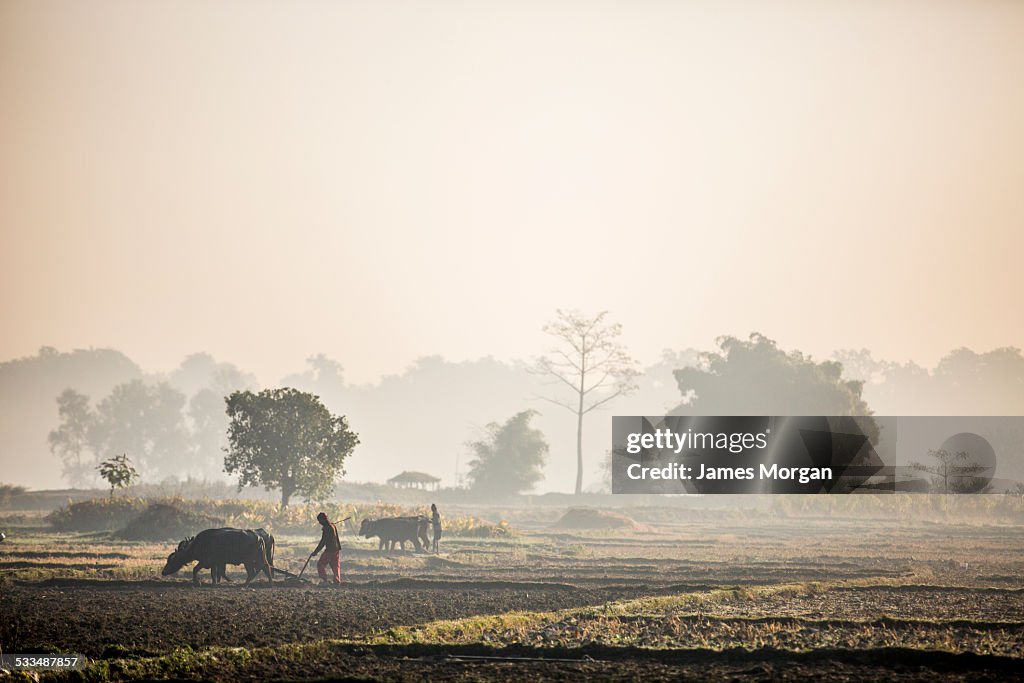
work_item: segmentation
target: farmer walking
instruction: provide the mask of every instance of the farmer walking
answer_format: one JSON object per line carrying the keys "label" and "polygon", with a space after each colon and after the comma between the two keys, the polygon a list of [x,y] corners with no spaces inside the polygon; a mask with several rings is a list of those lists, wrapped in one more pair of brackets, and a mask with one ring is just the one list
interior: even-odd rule
{"label": "farmer walking", "polygon": [[322,584],[332,583],[328,580],[327,567],[331,568],[333,575],[333,584],[341,584],[340,553],[340,540],[336,524],[330,522],[325,512],[320,512],[316,518],[322,527],[322,534],[321,539],[315,550],[311,553],[310,557],[315,556],[321,549],[325,550],[317,562],[317,570]]}
{"label": "farmer walking", "polygon": [[431,521],[433,532],[433,552],[438,554],[438,544],[442,531],[440,515],[435,504],[431,503]]}

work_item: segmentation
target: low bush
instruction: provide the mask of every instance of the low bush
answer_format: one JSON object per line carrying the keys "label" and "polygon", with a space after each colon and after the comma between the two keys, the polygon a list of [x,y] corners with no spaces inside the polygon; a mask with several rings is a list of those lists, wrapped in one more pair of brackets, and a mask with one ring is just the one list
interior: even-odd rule
{"label": "low bush", "polygon": [[116,535],[121,539],[136,541],[156,541],[179,540],[196,534],[205,529],[225,526],[224,520],[184,509],[175,504],[163,503],[152,503]]}
{"label": "low bush", "polygon": [[[51,513],[46,519],[54,529],[69,531],[121,531],[133,540],[161,540],[184,537],[180,532],[196,524],[242,528],[264,528],[273,533],[318,534],[317,514],[323,510],[333,522],[348,520],[338,527],[343,533],[356,534],[363,519],[429,514],[426,509],[405,507],[394,504],[308,503],[281,508],[276,503],[260,500],[163,498],[150,500],[125,497],[105,497],[69,504]],[[444,518],[445,535],[484,538],[511,536],[515,534],[506,522],[496,524],[469,516]],[[164,532],[159,525],[163,519],[172,531]],[[144,519],[139,517],[148,512],[149,516]]]}
{"label": "low bush", "polygon": [[451,518],[443,521],[443,533],[447,536],[475,538],[496,538],[509,537],[517,535],[506,521],[502,521],[496,524],[470,516]]}
{"label": "low bush", "polygon": [[13,499],[26,493],[25,487],[14,485],[4,484],[0,484],[0,508],[8,506],[13,500]]}
{"label": "low bush", "polygon": [[147,501],[140,498],[126,497],[103,497],[69,504],[50,513],[45,520],[57,531],[110,531],[122,528],[147,507]]}
{"label": "low bush", "polygon": [[575,507],[568,510],[555,524],[555,528],[590,530],[604,530],[617,529],[640,530],[644,528],[627,516],[617,512],[592,508]]}

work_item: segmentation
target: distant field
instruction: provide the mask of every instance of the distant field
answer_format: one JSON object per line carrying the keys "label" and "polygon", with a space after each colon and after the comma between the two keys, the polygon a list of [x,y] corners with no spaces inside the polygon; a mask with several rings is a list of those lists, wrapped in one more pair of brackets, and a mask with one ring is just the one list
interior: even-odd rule
{"label": "distant field", "polygon": [[[158,573],[172,544],[118,543],[105,534],[53,533],[31,514],[1,522],[10,537],[0,547],[0,644],[5,652],[77,652],[90,658],[88,669],[79,673],[44,674],[43,680],[129,680],[147,678],[244,680],[343,677],[415,680],[565,680],[593,677],[621,680],[729,677],[753,680],[784,676],[850,680],[1010,679],[1024,676],[1024,531],[1023,527],[814,519],[724,519],[703,513],[691,520],[646,523],[642,531],[572,532],[532,520],[513,538],[445,540],[440,556],[403,552],[380,554],[374,542],[346,535],[342,569],[347,582],[340,590],[283,582],[242,589],[243,572],[230,585],[192,587],[188,571],[166,580]],[[313,529],[309,536],[279,536],[276,565],[296,571],[317,540]]]}

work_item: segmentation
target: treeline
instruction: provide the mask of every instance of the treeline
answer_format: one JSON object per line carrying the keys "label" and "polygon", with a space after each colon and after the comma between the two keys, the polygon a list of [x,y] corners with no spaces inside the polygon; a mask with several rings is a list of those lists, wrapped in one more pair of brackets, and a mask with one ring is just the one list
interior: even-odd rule
{"label": "treeline", "polygon": [[879,415],[1024,415],[1024,356],[1018,347],[1005,347],[983,352],[977,352],[967,348],[954,349],[930,369],[913,362],[894,362],[875,358],[868,349],[837,351],[832,357],[842,365],[844,377],[863,382],[863,396],[867,404]]}
{"label": "treeline", "polygon": [[[223,465],[227,420],[223,398],[235,389],[259,388],[252,375],[206,354],[193,354],[171,373],[149,375],[120,352],[102,349],[61,352],[48,348],[31,357],[0,363],[0,480],[40,487],[59,484],[96,485],[95,466],[99,460],[127,451],[148,483],[168,477],[226,480]],[[479,470],[480,454],[509,448],[500,430],[520,431],[536,441],[532,457],[537,466],[521,484],[566,490],[575,476],[576,424],[570,415],[537,399],[551,391],[524,363],[483,359],[457,363],[426,356],[399,374],[388,376],[369,386],[347,383],[342,365],[322,354],[309,359],[303,371],[282,378],[279,384],[318,395],[333,414],[345,415],[362,442],[346,466],[349,481],[382,481],[406,469],[439,475],[446,485],[468,483],[472,473],[481,481],[502,481],[508,472]],[[659,362],[638,370],[635,391],[610,403],[602,415],[681,413],[728,414],[1024,414],[1024,357],[1018,348],[1005,348],[982,352],[957,348],[932,368],[875,359],[869,351],[840,351],[824,361],[779,346],[769,338],[755,334],[746,339],[723,337],[712,351],[683,350],[665,353]],[[591,491],[603,485],[601,464],[610,442],[610,419],[590,419],[583,445]],[[1000,476],[1020,479],[1024,472],[1010,471]]]}
{"label": "treeline", "polygon": [[77,385],[98,393],[91,395],[73,386],[66,387],[55,397],[57,424],[45,433],[49,449],[60,461],[60,476],[68,485],[79,487],[95,486],[99,481],[97,467],[100,462],[119,454],[130,454],[131,460],[146,480],[155,482],[167,477],[202,479],[223,478],[223,452],[227,422],[224,400],[226,393],[253,385],[255,379],[228,363],[219,363],[207,354],[194,354],[186,358],[180,367],[166,377],[134,377],[136,365],[125,362],[117,351],[78,351],[64,355],[45,348],[38,358],[43,366],[82,366],[94,359],[102,369],[114,360],[129,378],[106,389],[101,372],[90,373],[79,367]]}

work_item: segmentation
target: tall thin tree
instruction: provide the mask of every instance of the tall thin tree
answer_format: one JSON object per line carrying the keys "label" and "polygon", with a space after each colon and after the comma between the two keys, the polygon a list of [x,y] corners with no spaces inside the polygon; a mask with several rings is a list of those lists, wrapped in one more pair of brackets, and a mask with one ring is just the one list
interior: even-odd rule
{"label": "tall thin tree", "polygon": [[582,493],[583,463],[583,423],[585,415],[619,397],[635,391],[637,371],[635,362],[619,339],[623,330],[620,324],[607,322],[607,310],[592,316],[558,309],[554,320],[544,326],[543,331],[555,339],[557,344],[544,356],[537,360],[535,372],[551,379],[551,383],[562,388],[563,397],[539,396],[544,400],[566,408],[577,417],[577,470],[575,493]]}

